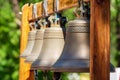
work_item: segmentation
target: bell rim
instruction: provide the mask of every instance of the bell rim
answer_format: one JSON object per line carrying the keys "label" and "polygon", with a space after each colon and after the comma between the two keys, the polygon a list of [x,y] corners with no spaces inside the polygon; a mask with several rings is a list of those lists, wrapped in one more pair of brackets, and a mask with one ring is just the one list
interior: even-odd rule
{"label": "bell rim", "polygon": [[[88,72],[89,70],[89,59],[61,59],[63,60],[58,60],[51,68],[52,71],[67,72]],[[66,64],[67,63],[67,65],[63,65]],[[75,67],[75,65],[76,65],[76,66]]]}
{"label": "bell rim", "polygon": [[31,58],[33,59],[29,58],[26,57],[26,60],[24,62],[28,63],[32,63],[38,58]]}
{"label": "bell rim", "polygon": [[32,63],[34,61],[26,60],[23,62],[28,63]]}
{"label": "bell rim", "polygon": [[31,66],[32,71],[33,69],[42,70],[51,70],[51,67],[43,66],[39,66],[37,67],[33,66],[35,67]]}
{"label": "bell rim", "polygon": [[71,68],[73,67],[69,68],[52,68],[50,69],[54,72],[89,72],[90,71],[89,68],[82,68],[84,67],[80,68],[81,67],[77,68]]}

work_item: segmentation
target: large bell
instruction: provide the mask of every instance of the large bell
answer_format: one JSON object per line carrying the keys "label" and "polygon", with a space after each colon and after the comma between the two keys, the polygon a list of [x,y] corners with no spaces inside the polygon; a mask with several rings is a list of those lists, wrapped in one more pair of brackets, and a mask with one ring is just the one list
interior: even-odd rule
{"label": "large bell", "polygon": [[25,61],[26,62],[30,62],[31,63],[37,59],[41,51],[42,46],[43,42],[44,29],[39,29],[41,30],[37,30],[36,34],[35,41],[31,54],[28,56],[27,57]]}
{"label": "large bell", "polygon": [[38,69],[47,70],[48,69],[57,61],[61,54],[64,46],[64,37],[63,33],[62,28],[61,29],[59,25],[59,27],[57,26],[58,27],[53,26],[55,27],[51,26],[53,27],[47,28],[45,29],[43,43],[42,49],[40,54],[37,60],[34,62],[33,63],[31,68],[34,69]]}
{"label": "large bell", "polygon": [[20,56],[20,57],[25,58],[29,55],[30,55],[34,45],[35,40],[36,32],[34,29],[32,32],[31,30],[28,34],[28,37],[26,49],[24,51]]}
{"label": "large bell", "polygon": [[89,46],[90,38],[89,34],[90,36],[89,31],[90,33],[89,28],[90,23],[89,20],[86,18],[79,18],[81,19],[76,19],[72,21],[68,22],[67,27],[66,37],[65,44],[62,54],[59,60],[53,65],[52,70],[58,72],[88,72],[89,70]]}

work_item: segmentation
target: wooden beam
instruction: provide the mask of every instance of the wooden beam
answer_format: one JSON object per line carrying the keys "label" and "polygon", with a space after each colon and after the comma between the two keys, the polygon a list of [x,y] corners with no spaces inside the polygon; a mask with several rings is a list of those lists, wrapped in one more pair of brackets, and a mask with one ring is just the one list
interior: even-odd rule
{"label": "wooden beam", "polygon": [[[74,7],[78,6],[78,0],[59,0],[59,5],[58,12],[61,11]],[[55,13],[54,12],[53,10],[55,9],[53,9],[54,1],[52,0],[48,0],[48,8],[47,6],[48,15]],[[43,10],[42,2],[38,2],[40,3],[36,3],[37,7],[37,12],[38,18],[42,17],[42,8]],[[32,11],[33,7],[32,9],[33,5],[32,3],[29,8],[29,21],[34,21],[35,19],[33,16],[32,12],[33,10]],[[85,2],[89,2],[91,0],[84,0]]]}
{"label": "wooden beam", "polygon": [[[29,8],[28,4],[27,4],[23,6],[22,11],[22,20],[21,33],[20,46],[20,53],[22,53],[26,47],[28,37],[28,33],[30,29],[29,27],[28,14],[29,9],[27,8]],[[34,71],[30,70],[30,64],[26,64],[24,61],[25,59],[20,58],[20,63],[19,76],[19,80],[34,80]]]}
{"label": "wooden beam", "polygon": [[110,0],[91,0],[91,16],[90,31],[90,70],[91,80],[110,80],[109,77],[109,73],[110,73],[109,69],[110,61]]}

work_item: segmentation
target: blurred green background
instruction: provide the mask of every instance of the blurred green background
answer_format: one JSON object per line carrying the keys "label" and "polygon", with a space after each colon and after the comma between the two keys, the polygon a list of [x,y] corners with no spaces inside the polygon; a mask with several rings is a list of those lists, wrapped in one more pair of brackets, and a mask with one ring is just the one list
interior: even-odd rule
{"label": "blurred green background", "polygon": [[[18,14],[21,10],[21,7],[26,3],[33,3],[41,1],[42,0],[0,0],[0,80],[18,80],[19,74],[18,76],[19,68],[19,54],[20,32],[21,20],[21,16],[22,15]],[[120,0],[111,0],[111,33],[111,57],[110,55],[111,63],[116,67],[120,66]],[[68,13],[72,13],[72,11],[71,9],[64,12],[63,15],[67,16],[69,19],[73,19],[74,18],[72,14],[68,14]],[[66,80],[65,76],[67,76],[67,74],[65,73],[62,75],[64,76],[63,80]],[[104,6],[103,7],[104,9]]]}

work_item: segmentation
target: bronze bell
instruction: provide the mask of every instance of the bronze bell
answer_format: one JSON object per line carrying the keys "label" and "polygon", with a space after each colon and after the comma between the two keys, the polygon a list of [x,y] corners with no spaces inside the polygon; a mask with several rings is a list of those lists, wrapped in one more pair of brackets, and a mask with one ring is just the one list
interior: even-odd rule
{"label": "bronze bell", "polygon": [[41,30],[37,30],[36,34],[35,41],[31,54],[28,56],[27,57],[25,61],[26,62],[30,62],[31,63],[37,59],[40,53],[42,47],[43,41],[44,29],[39,29]]}
{"label": "bronze bell", "polygon": [[[90,34],[90,29],[89,31],[90,26],[90,22],[88,18],[88,10],[87,8],[89,7],[84,7],[83,0],[81,2],[81,5],[79,1],[79,8],[76,9],[75,13],[78,18],[74,20],[68,22],[67,27],[66,35],[65,44],[62,54],[58,60],[51,68],[54,72],[88,72],[89,70],[89,50]],[[77,13],[80,12],[81,14]]]}
{"label": "bronze bell", "polygon": [[29,55],[30,55],[31,52],[33,48],[35,40],[36,31],[34,29],[32,32],[31,30],[28,34],[28,37],[26,49],[24,51],[20,56],[20,57],[25,58]]}
{"label": "bronze bell", "polygon": [[34,62],[33,63],[31,67],[33,69],[38,69],[47,70],[57,61],[61,54],[63,49],[64,43],[64,37],[63,32],[61,27],[60,29],[60,26],[55,27],[51,26],[53,27],[47,28],[45,29],[43,43],[42,49],[40,54],[37,60]]}
{"label": "bronze bell", "polygon": [[65,45],[61,56],[59,60],[53,65],[52,70],[58,72],[85,72],[89,71],[89,44],[90,38],[89,34],[90,36],[89,31],[90,33],[89,28],[90,23],[89,20],[86,18],[79,18],[81,19],[76,19],[72,21],[68,22],[67,27],[66,37],[65,41]]}
{"label": "bronze bell", "polygon": [[85,7],[83,1],[84,0],[78,0],[79,2],[78,1],[79,6],[78,7],[75,11],[75,13],[77,17],[76,19],[68,22],[67,25],[66,35],[65,44],[62,54],[58,60],[51,68],[54,72],[89,72],[89,50],[90,34],[90,22],[88,18],[88,7]]}

